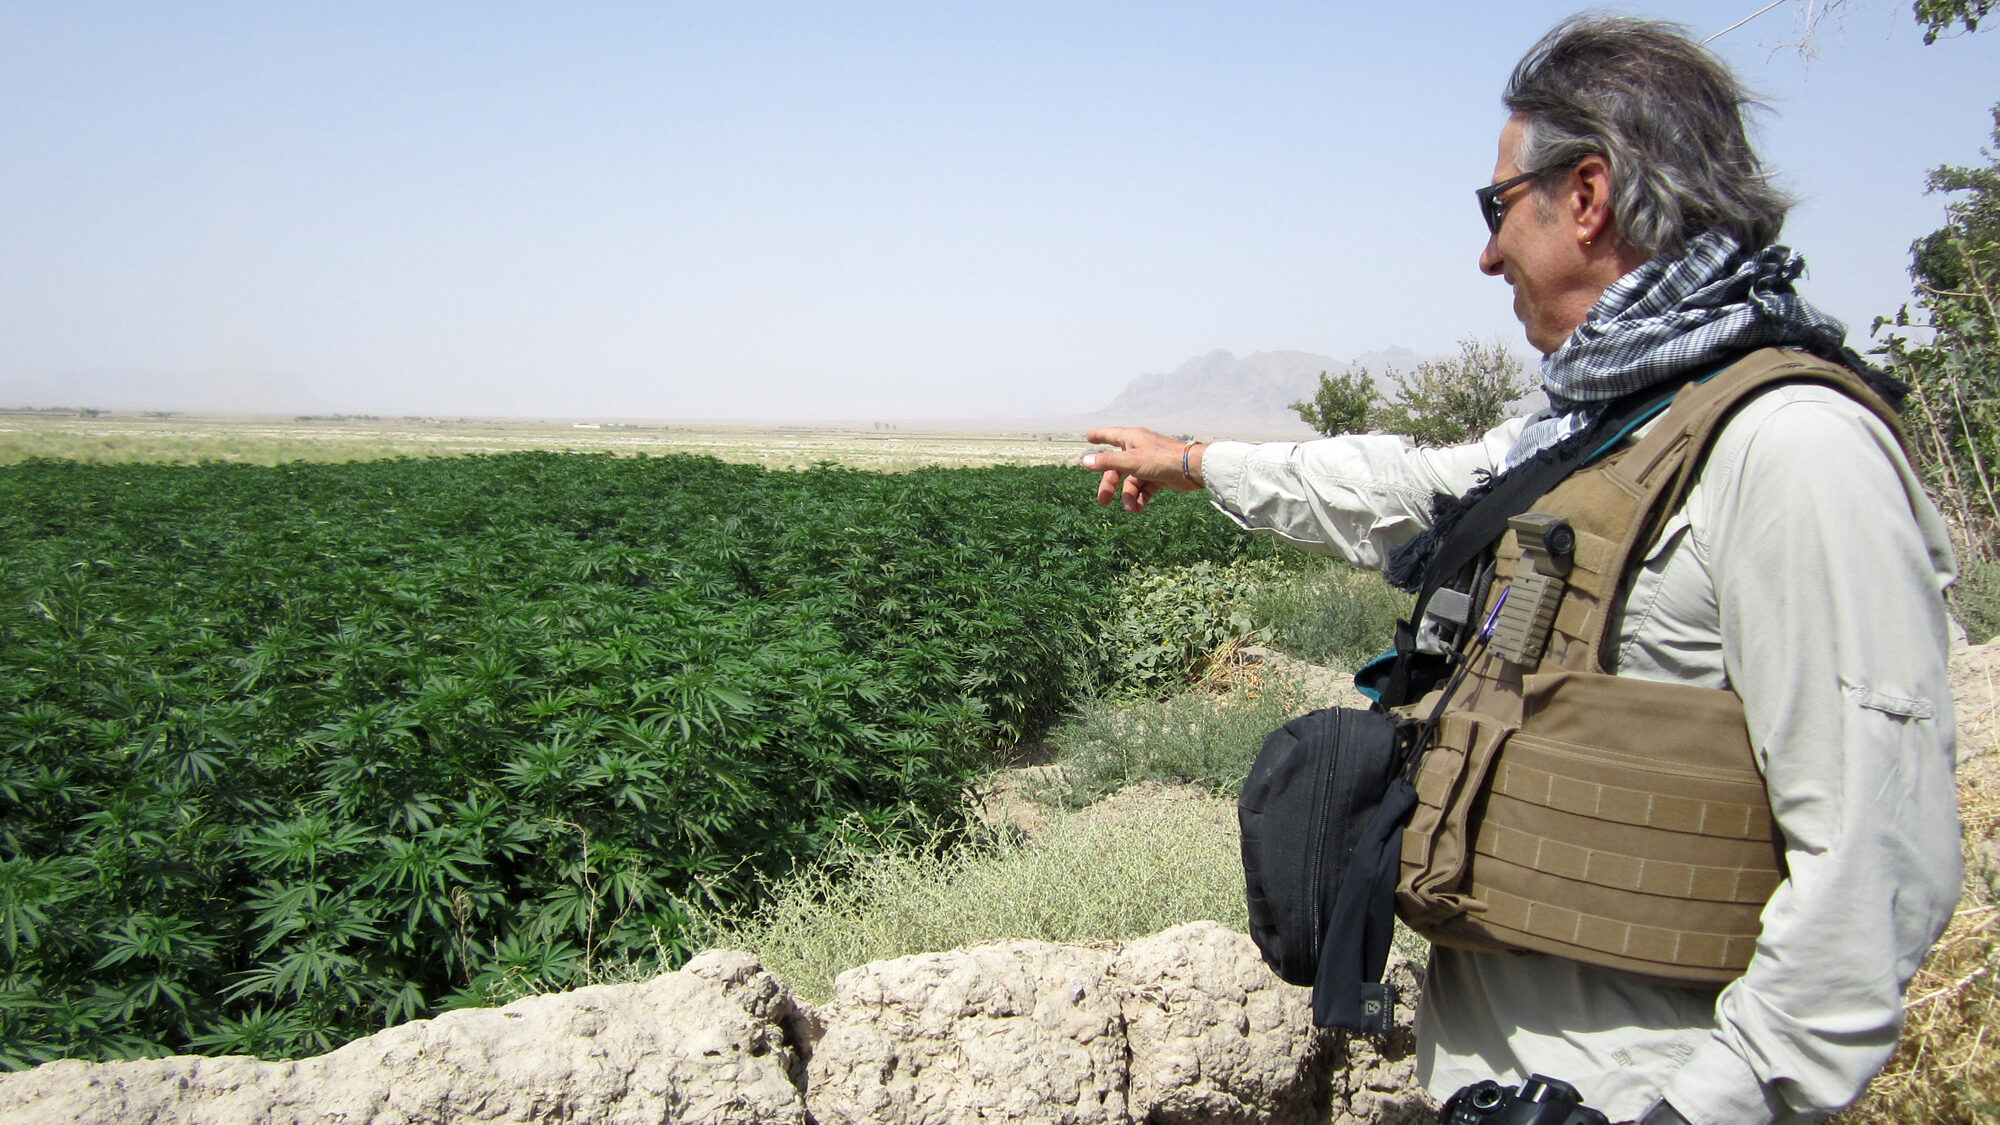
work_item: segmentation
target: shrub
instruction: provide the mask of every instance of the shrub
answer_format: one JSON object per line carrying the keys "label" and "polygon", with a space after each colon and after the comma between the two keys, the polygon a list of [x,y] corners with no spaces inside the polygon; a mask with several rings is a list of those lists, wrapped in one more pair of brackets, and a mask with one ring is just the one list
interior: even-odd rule
{"label": "shrub", "polygon": [[1974,562],[1962,560],[1962,572],[1951,591],[1952,606],[1961,623],[1966,629],[1969,641],[1974,644],[1984,644],[2000,636],[2000,561]]}
{"label": "shrub", "polygon": [[1509,404],[1536,389],[1536,383],[1521,376],[1522,364],[1498,338],[1487,344],[1471,336],[1460,342],[1460,356],[1455,360],[1421,362],[1411,375],[1392,371],[1399,386],[1394,400],[1370,413],[1369,425],[1385,432],[1404,435],[1422,445],[1445,446],[1475,439],[1505,419]]}
{"label": "shrub", "polygon": [[1098,629],[1098,659],[1104,691],[1112,695],[1161,697],[1184,686],[1202,671],[1209,657],[1220,648],[1250,636],[1254,627],[1246,592],[1281,575],[1284,565],[1270,559],[1243,559],[1222,567],[1204,561],[1185,566],[1159,566],[1136,569],[1118,582],[1115,613]]}
{"label": "shrub", "polygon": [[[1875,327],[1894,326],[1882,349],[1892,373],[1911,386],[1904,425],[1916,463],[1948,524],[1960,558],[1967,563],[2000,561],[2000,481],[2000,315],[2000,153],[1988,148],[1985,166],[1942,166],[1929,172],[1928,189],[1946,195],[1944,226],[1912,244],[1910,273],[1916,288],[1914,310],[1907,305],[1892,318],[1878,318]],[[2000,145],[2000,104],[1993,107],[1993,139]]]}
{"label": "shrub", "polygon": [[712,918],[705,945],[750,951],[797,993],[816,1003],[829,1000],[838,973],[872,961],[1002,939],[1070,941],[1140,937],[1189,920],[1211,919],[1243,932],[1248,926],[1238,845],[1229,803],[1211,798],[1167,795],[1129,803],[1120,812],[1054,813],[1038,844],[1013,836],[957,848],[892,847],[831,867],[811,868],[777,886],[763,908],[748,916]]}
{"label": "shrub", "polygon": [[1284,679],[1275,679],[1256,692],[1239,691],[1216,695],[1190,691],[1163,700],[1124,704],[1102,700],[1085,706],[1080,713],[1051,732],[1050,739],[1058,748],[1062,770],[1059,791],[1051,795],[1073,806],[1087,804],[1124,787],[1147,781],[1193,785],[1223,794],[1238,791],[1266,735],[1300,711],[1302,694]]}
{"label": "shrub", "polygon": [[1261,641],[1302,660],[1353,669],[1386,647],[1411,600],[1375,575],[1335,559],[1288,551],[1275,558],[1133,571],[1120,585],[1117,614],[1101,632],[1102,664],[1111,671],[1107,690],[1050,732],[1063,758],[1065,778],[1063,800],[1075,806],[1144,780],[1191,784],[1226,792],[1238,788],[1265,735],[1304,706],[1300,690],[1282,677],[1263,682],[1253,690],[1216,694],[1184,690],[1199,673],[1218,671],[1239,642]]}
{"label": "shrub", "polygon": [[1412,598],[1388,585],[1377,573],[1361,570],[1339,559],[1287,552],[1285,569],[1275,571],[1246,594],[1249,610],[1260,637],[1272,647],[1308,662],[1337,666],[1352,672],[1392,645],[1396,623],[1411,611]]}
{"label": "shrub", "polygon": [[1357,364],[1337,377],[1322,370],[1313,399],[1294,402],[1288,405],[1304,423],[1323,436],[1336,436],[1367,431],[1380,409],[1381,396],[1367,367]]}

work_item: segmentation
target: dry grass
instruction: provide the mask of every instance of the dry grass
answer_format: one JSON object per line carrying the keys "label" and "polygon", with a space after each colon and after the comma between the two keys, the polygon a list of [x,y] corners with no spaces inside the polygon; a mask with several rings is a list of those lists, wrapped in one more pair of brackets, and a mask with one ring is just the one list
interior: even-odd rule
{"label": "dry grass", "polygon": [[893,849],[843,864],[838,872],[809,871],[777,888],[774,900],[750,918],[713,918],[710,946],[749,950],[791,988],[814,1003],[829,1000],[838,973],[872,961],[1002,939],[1022,938],[1053,942],[1135,938],[1193,919],[1212,919],[1241,931],[1247,926],[1232,803],[1194,789],[1147,786],[1080,813],[1050,808],[1036,842],[1011,834],[982,846],[941,851]]}
{"label": "dry grass", "polygon": [[[1993,1027],[1996,1000],[1995,973],[2000,967],[2000,910],[1991,900],[1992,868],[1987,864],[1984,879],[1970,879],[1966,899],[1908,993],[1905,1027],[1895,1056],[1858,1106],[1837,1118],[1845,1125],[1936,1125],[2000,1121],[2000,1030]],[[1985,883],[1975,896],[1971,882]]]}
{"label": "dry grass", "polygon": [[285,461],[340,462],[402,457],[444,457],[538,449],[638,455],[695,454],[775,469],[806,468],[825,461],[854,468],[896,472],[932,465],[1072,464],[1089,446],[1067,432],[950,432],[940,429],[890,430],[832,424],[791,426],[655,423],[578,423],[556,420],[337,417],[235,418],[127,413],[90,416],[0,411],[0,466],[33,457],[100,463],[192,463],[215,461],[271,465]]}
{"label": "dry grass", "polygon": [[1148,782],[1194,786],[1216,794],[1233,794],[1239,788],[1266,736],[1305,708],[1301,687],[1289,677],[1271,675],[1259,664],[1224,658],[1209,661],[1198,688],[1158,700],[1121,701],[1101,700],[1083,705],[1071,718],[1050,732],[1047,740],[1058,749],[1062,767],[1059,782],[1040,796],[1071,807],[1082,807],[1132,785]]}

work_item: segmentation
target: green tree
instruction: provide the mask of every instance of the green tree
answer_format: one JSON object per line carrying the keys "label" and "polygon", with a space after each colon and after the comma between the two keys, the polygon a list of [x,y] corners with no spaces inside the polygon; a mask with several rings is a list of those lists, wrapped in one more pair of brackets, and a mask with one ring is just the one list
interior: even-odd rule
{"label": "green tree", "polygon": [[1487,343],[1470,336],[1461,341],[1458,359],[1422,363],[1409,375],[1391,371],[1398,383],[1397,395],[1373,420],[1377,428],[1407,436],[1423,445],[1450,445],[1474,439],[1506,418],[1508,404],[1532,391],[1534,383],[1522,376],[1523,363],[1497,339]]}
{"label": "green tree", "polygon": [[1990,13],[1994,0],[1914,0],[1913,13],[1924,30],[1924,43],[1933,44],[1941,37],[1949,37],[1946,32],[1956,24],[1965,33],[1977,31],[1980,19]]}
{"label": "green tree", "polygon": [[1295,402],[1289,405],[1305,423],[1321,434],[1329,437],[1366,431],[1380,405],[1380,395],[1366,366],[1355,365],[1346,373],[1335,377],[1322,370],[1316,392],[1312,400]]}
{"label": "green tree", "polygon": [[[2000,222],[2000,154],[1984,148],[1985,167],[1941,166],[1928,175],[1928,191],[1947,193],[1945,225],[1911,245],[1915,302],[1875,325],[1918,330],[1888,334],[1883,351],[1894,373],[1912,387],[1906,417],[1912,446],[1933,495],[1950,523],[1961,559],[1974,563],[1996,561],[1995,532],[2000,529],[2000,394]],[[2000,146],[2000,104],[1993,107],[1995,144]]]}

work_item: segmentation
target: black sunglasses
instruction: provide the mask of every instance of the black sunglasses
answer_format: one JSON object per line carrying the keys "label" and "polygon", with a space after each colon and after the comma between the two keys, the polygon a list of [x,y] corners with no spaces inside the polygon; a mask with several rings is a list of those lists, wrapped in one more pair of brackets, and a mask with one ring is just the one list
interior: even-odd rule
{"label": "black sunglasses", "polygon": [[1576,162],[1564,164],[1525,173],[1474,190],[1482,216],[1491,234],[1497,235],[1507,210],[1501,198],[1512,189],[1547,174],[1573,167]]}

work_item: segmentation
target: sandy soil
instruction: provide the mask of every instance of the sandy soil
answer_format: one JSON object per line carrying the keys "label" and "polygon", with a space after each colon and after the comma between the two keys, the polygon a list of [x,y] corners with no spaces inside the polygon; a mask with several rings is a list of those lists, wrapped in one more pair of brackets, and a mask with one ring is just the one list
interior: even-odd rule
{"label": "sandy soil", "polygon": [[1071,464],[1089,448],[1079,433],[1055,428],[1009,430],[966,423],[962,430],[939,424],[850,424],[750,426],[746,425],[433,418],[300,417],[288,419],[125,414],[0,413],[0,465],[33,456],[104,462],[186,462],[214,460],[267,464],[290,460],[340,461],[402,456],[446,456],[539,449],[609,452],[621,455],[688,453],[775,468],[803,468],[825,461],[856,468],[902,471],[926,465]]}
{"label": "sandy soil", "polygon": [[1961,809],[1973,870],[1969,872],[1967,905],[1984,904],[1986,888],[1977,885],[1981,860],[1989,873],[2000,875],[2000,638],[1993,643],[1957,649],[1952,657],[1952,686],[1958,726],[1958,770]]}

